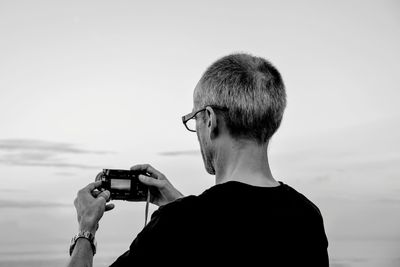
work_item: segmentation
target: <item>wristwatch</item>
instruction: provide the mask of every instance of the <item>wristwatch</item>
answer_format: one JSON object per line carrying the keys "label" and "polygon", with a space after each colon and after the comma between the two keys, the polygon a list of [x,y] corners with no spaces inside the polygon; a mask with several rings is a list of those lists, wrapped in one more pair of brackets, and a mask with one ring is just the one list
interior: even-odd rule
{"label": "wristwatch", "polygon": [[69,251],[70,255],[71,256],[77,241],[80,238],[84,238],[88,240],[90,242],[93,253],[93,255],[95,255],[97,246],[97,243],[94,236],[91,232],[87,231],[80,231],[79,233],[74,236],[71,240]]}

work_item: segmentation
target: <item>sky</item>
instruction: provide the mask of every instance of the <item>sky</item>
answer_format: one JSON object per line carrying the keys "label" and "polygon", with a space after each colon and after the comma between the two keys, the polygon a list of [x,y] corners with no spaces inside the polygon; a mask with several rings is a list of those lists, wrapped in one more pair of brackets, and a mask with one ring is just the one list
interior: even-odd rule
{"label": "sky", "polygon": [[[275,178],[290,185],[313,201],[321,209],[329,242],[331,266],[398,266],[400,262],[400,146],[399,74],[400,64],[400,5],[398,1],[116,1],[0,1],[0,211],[0,266],[23,266],[28,260],[40,266],[59,265],[66,261],[69,241],[77,230],[76,215],[72,202],[78,190],[93,180],[97,173],[104,168],[126,168],[141,163],[149,163],[164,173],[179,190],[187,195],[200,193],[214,184],[214,178],[204,170],[196,135],[185,130],[180,118],[191,111],[193,90],[205,69],[220,57],[236,52],[245,52],[271,60],[281,73],[287,89],[287,107],[280,128],[272,139],[269,151],[271,169]],[[144,223],[144,203],[117,202],[115,209],[104,216],[97,237],[99,246],[95,261],[98,266],[105,266],[125,251]]]}

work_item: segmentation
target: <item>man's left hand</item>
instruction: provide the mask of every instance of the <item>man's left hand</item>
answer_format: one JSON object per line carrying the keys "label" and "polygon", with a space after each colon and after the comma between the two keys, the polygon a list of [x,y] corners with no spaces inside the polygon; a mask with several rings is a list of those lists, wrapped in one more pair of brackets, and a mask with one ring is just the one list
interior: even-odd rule
{"label": "man's left hand", "polygon": [[79,231],[89,231],[94,235],[98,227],[98,223],[102,217],[105,211],[108,211],[114,208],[114,204],[106,204],[110,198],[110,192],[106,190],[102,191],[97,190],[101,185],[101,181],[96,181],[98,182],[91,183],[79,191],[76,198],[74,202],[75,207],[77,211],[77,215],[79,226]]}

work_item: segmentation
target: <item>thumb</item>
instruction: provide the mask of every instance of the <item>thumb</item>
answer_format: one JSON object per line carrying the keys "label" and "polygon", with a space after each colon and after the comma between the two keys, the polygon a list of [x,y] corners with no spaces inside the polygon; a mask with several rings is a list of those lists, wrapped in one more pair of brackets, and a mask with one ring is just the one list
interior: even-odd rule
{"label": "thumb", "polygon": [[105,201],[108,202],[110,198],[110,192],[107,190],[103,191],[97,196],[97,199],[104,198]]}
{"label": "thumb", "polygon": [[158,188],[162,187],[162,181],[159,180],[154,178],[143,175],[139,175],[138,177],[140,181],[144,184],[149,186],[153,186]]}

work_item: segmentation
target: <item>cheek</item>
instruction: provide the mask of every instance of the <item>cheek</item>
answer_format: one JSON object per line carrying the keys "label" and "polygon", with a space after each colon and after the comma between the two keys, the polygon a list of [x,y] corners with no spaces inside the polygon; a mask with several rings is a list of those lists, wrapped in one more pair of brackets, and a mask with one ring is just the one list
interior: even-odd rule
{"label": "cheek", "polygon": [[197,130],[196,128],[196,132],[197,138],[199,143],[201,144],[200,136],[198,131]]}
{"label": "cheek", "polygon": [[197,135],[200,146],[204,146],[204,137],[201,132],[197,131],[197,133],[196,131]]}
{"label": "cheek", "polygon": [[196,131],[199,132],[198,130],[200,129],[202,123],[202,119],[201,118],[197,118],[195,122],[196,127]]}

